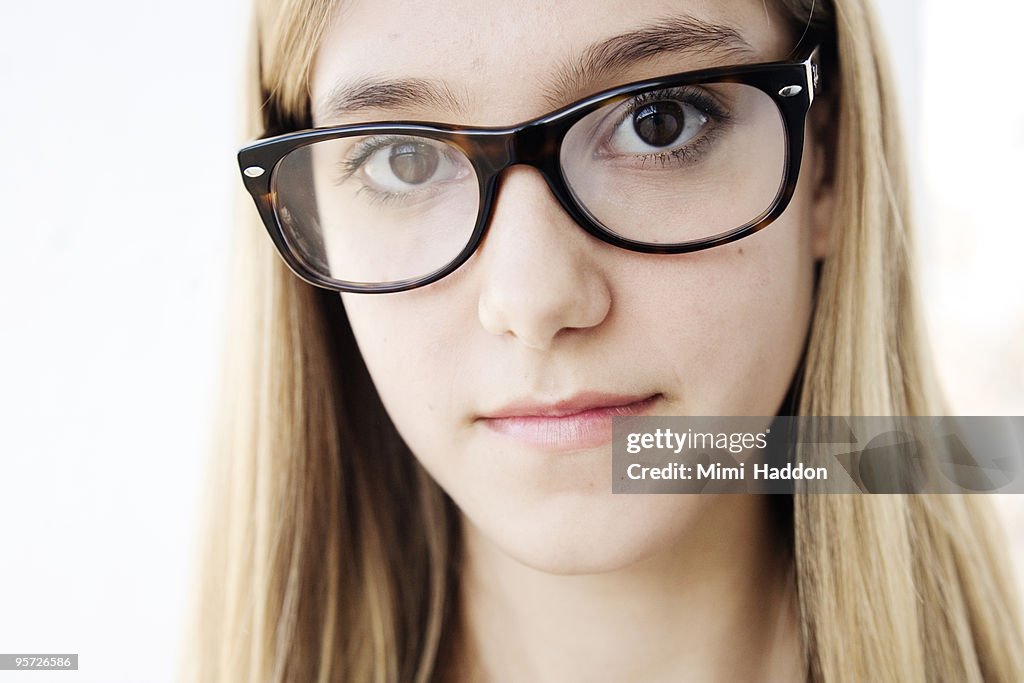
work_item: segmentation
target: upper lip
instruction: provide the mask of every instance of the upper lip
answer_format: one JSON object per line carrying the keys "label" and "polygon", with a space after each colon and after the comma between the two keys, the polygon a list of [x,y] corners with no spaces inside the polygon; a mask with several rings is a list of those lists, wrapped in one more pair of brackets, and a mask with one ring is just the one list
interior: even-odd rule
{"label": "upper lip", "polygon": [[652,398],[658,394],[620,394],[600,392],[582,392],[562,400],[546,401],[528,398],[513,401],[495,410],[484,413],[480,417],[487,419],[522,417],[564,417],[592,410],[626,406]]}

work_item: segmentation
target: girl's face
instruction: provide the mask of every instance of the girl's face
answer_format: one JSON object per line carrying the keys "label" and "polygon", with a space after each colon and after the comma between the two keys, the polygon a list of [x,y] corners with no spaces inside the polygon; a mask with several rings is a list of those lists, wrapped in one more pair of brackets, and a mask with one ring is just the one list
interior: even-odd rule
{"label": "girl's face", "polygon": [[[533,567],[560,573],[609,570],[631,565],[679,542],[704,516],[714,496],[612,495],[609,414],[712,415],[775,415],[794,374],[810,320],[814,261],[822,256],[828,213],[828,188],[819,187],[820,161],[809,126],[800,182],[788,210],[768,228],[738,242],[686,255],[647,255],[619,249],[589,236],[562,210],[536,170],[516,165],[506,172],[488,235],[472,258],[448,278],[416,290],[388,295],[342,294],[342,299],[361,351],[386,408],[411,450],[460,507],[473,531],[509,555]],[[762,0],[577,0],[512,2],[356,0],[343,3],[317,54],[310,86],[316,126],[391,120],[443,121],[473,126],[512,125],[614,85],[701,68],[786,59],[795,43],[784,17]],[[326,100],[346,84],[419,78],[440,87],[446,97],[373,103],[344,118],[324,116]],[[697,22],[731,28],[746,45],[711,46],[655,29]],[[637,45],[646,33],[663,37],[594,74],[575,68],[595,55],[592,45]]]}

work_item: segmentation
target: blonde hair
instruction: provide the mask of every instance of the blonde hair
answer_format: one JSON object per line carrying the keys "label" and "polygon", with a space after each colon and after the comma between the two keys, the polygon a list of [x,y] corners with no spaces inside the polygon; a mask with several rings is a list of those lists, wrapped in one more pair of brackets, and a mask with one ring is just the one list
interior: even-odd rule
{"label": "blonde hair", "polygon": [[[455,559],[460,544],[455,506],[418,465],[390,424],[360,358],[337,295],[310,288],[289,273],[259,226],[247,222],[238,240],[233,313],[218,445],[210,479],[210,509],[185,680],[250,681],[441,681],[457,627]],[[1021,681],[1024,677],[1017,604],[988,505],[981,495],[794,495],[792,499],[794,562],[806,663],[812,681]],[[914,305],[908,192],[891,84],[878,29],[866,0],[781,0],[796,27],[831,37],[831,102],[838,125],[833,131],[836,235],[821,273],[800,395],[800,415],[921,415],[936,411]],[[251,51],[250,136],[309,126],[308,71],[335,4],[330,0],[256,0]]]}

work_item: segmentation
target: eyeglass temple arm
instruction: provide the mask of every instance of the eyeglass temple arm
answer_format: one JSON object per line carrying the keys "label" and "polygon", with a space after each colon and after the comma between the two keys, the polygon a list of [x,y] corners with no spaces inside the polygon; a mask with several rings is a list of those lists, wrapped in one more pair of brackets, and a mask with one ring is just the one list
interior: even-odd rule
{"label": "eyeglass temple arm", "polygon": [[811,51],[806,60],[803,62],[807,70],[808,81],[811,85],[811,100],[813,101],[814,96],[820,93],[821,87],[820,80],[819,58],[821,47],[819,44]]}

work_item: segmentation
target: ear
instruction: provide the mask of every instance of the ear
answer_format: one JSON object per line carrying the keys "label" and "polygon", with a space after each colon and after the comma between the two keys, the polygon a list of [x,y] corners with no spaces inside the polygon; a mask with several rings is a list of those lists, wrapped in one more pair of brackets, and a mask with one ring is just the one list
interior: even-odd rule
{"label": "ear", "polygon": [[813,109],[807,128],[807,143],[809,147],[808,161],[810,162],[812,199],[810,212],[811,230],[811,248],[815,260],[823,260],[831,251],[835,235],[834,211],[835,207],[836,151],[838,119],[836,109],[830,100],[817,100]]}

